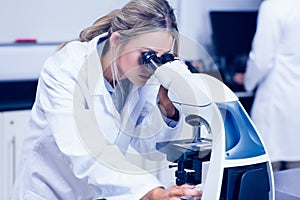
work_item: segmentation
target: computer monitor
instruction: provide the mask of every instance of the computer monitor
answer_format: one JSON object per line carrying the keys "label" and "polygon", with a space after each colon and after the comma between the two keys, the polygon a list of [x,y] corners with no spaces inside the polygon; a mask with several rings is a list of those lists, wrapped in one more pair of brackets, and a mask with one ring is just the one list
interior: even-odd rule
{"label": "computer monitor", "polygon": [[255,11],[210,11],[210,16],[212,31],[212,37],[215,49],[215,53],[219,56],[231,57],[250,53],[252,41],[256,30],[257,18],[258,10]]}

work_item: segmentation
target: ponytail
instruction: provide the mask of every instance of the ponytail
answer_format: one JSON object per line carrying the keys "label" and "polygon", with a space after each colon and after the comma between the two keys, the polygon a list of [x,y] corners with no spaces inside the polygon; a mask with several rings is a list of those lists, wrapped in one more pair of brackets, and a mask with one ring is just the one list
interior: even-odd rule
{"label": "ponytail", "polygon": [[80,32],[79,37],[78,39],[73,40],[62,43],[58,48],[57,51],[61,49],[67,44],[72,41],[76,41],[87,42],[91,40],[95,37],[110,30],[111,30],[111,24],[114,19],[119,12],[121,10],[117,9],[112,11],[106,15],[98,19],[94,22],[92,26],[86,28]]}
{"label": "ponytail", "polygon": [[103,33],[108,32],[111,28],[111,23],[116,16],[119,12],[121,10],[117,9],[116,9],[107,14],[107,15],[100,18],[94,22],[92,26],[88,27],[81,31],[80,35],[79,36],[79,40],[82,42],[86,42],[91,40],[95,37]]}

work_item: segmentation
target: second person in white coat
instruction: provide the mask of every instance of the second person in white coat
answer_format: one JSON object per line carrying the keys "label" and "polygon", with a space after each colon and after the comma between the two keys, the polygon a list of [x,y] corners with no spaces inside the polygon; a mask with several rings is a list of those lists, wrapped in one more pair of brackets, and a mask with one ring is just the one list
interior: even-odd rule
{"label": "second person in white coat", "polygon": [[244,81],[245,88],[250,91],[256,90],[255,98],[251,114],[253,120],[259,130],[268,150],[272,163],[273,161],[274,170],[278,170],[295,167],[300,167],[300,136],[299,132],[300,128],[300,107],[299,103],[300,97],[300,41],[299,37],[300,33],[300,1],[296,0],[266,0],[262,2],[259,10],[257,30],[253,42],[252,48],[247,65]]}

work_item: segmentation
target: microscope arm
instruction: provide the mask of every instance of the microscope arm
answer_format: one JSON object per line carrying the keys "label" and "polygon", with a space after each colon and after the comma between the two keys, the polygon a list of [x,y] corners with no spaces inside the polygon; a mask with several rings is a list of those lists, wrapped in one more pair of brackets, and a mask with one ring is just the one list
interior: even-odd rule
{"label": "microscope arm", "polygon": [[182,112],[188,115],[194,114],[202,117],[208,121],[213,113],[211,104],[214,103],[221,102],[238,101],[238,99],[234,93],[224,84],[220,81],[210,76],[205,74],[191,73],[183,62],[179,60],[174,61],[165,63],[159,67],[154,71],[154,75],[162,86],[169,90],[169,95],[173,98],[171,99],[174,104],[178,104]]}

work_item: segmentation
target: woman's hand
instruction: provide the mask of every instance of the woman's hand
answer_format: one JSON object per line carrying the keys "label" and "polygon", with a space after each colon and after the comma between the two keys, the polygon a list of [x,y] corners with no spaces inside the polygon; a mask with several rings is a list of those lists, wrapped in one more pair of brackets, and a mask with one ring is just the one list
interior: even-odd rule
{"label": "woman's hand", "polygon": [[168,90],[166,89],[162,86],[161,85],[158,93],[159,99],[159,106],[162,113],[167,117],[174,120],[178,121],[179,119],[178,111],[171,101],[168,96]]}
{"label": "woman's hand", "polygon": [[202,191],[195,189],[195,186],[187,185],[183,185],[179,186],[175,185],[167,189],[157,188],[155,188],[146,194],[141,200],[180,200],[182,196],[201,197],[202,195]]}

